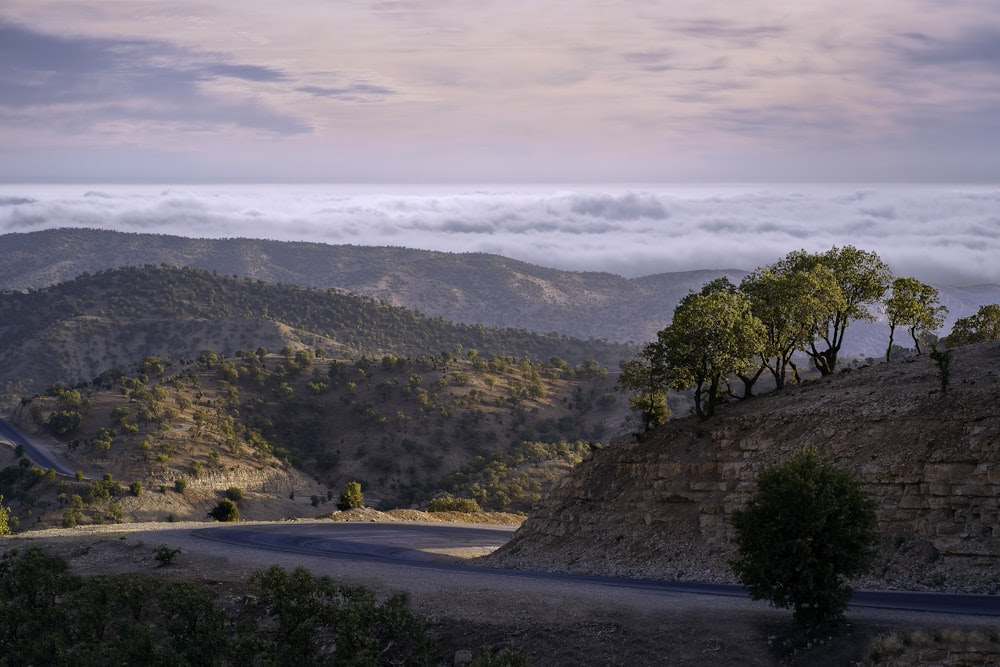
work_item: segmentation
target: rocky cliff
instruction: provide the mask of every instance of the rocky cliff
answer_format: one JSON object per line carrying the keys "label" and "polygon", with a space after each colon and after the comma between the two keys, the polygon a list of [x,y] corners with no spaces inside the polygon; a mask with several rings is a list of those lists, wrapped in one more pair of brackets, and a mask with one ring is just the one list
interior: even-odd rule
{"label": "rocky cliff", "polygon": [[1000,343],[989,343],[954,350],[948,393],[941,393],[937,367],[927,356],[840,373],[727,406],[711,421],[675,420],[642,440],[606,448],[576,468],[524,524],[511,542],[491,557],[496,565],[685,580],[734,581],[726,562],[733,556],[728,517],[753,494],[759,470],[783,460],[797,447],[811,445],[860,477],[867,492],[877,501],[882,557],[870,576],[857,584],[869,587],[947,590],[996,593],[1000,579]]}

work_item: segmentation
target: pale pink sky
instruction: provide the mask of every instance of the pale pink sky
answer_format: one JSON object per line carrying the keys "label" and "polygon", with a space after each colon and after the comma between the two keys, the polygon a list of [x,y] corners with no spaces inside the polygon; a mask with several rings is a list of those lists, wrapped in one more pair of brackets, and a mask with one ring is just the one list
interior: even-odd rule
{"label": "pale pink sky", "polygon": [[217,181],[426,182],[929,181],[995,183],[1000,165],[1000,3],[993,0],[826,0],[654,1],[630,0],[326,1],[5,0],[0,6],[0,181],[179,182]]}

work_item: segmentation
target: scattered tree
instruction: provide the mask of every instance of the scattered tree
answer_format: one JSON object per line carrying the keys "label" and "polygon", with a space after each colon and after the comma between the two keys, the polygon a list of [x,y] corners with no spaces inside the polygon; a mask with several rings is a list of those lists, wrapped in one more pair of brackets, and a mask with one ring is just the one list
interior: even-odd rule
{"label": "scattered tree", "polygon": [[[799,351],[806,351],[815,339],[820,326],[830,312],[844,307],[842,293],[831,270],[820,264],[807,268],[796,268],[784,262],[755,270],[745,277],[739,289],[749,298],[752,312],[763,324],[765,333],[761,355],[762,367],[770,371],[778,389],[783,387],[790,369],[795,382],[800,379],[792,356]],[[743,378],[748,394],[753,383],[749,378]]]}
{"label": "scattered tree", "polygon": [[666,380],[662,368],[655,366],[652,358],[656,349],[655,345],[645,347],[635,359],[623,361],[620,366],[621,370],[618,382],[620,388],[629,393],[629,407],[638,412],[643,424],[643,431],[646,432],[666,422],[669,415],[665,393]]}
{"label": "scattered tree", "polygon": [[795,451],[787,462],[765,469],[758,477],[756,493],[745,507],[734,512],[731,518],[739,557],[730,564],[738,578],[754,599],[767,599],[778,608],[792,607],[797,622],[817,625],[841,618],[852,592],[843,579],[864,574],[874,558],[877,534],[874,504],[864,493],[855,477],[819,456],[813,447]]}
{"label": "scattered tree", "polygon": [[683,299],[674,311],[672,323],[658,334],[658,339],[650,349],[649,356],[657,373],[662,369],[672,388],[680,390],[694,388],[695,411],[701,420],[713,415],[717,404],[724,400],[722,385],[728,375],[743,372],[751,368],[755,358],[763,351],[764,327],[752,313],[747,297],[716,282],[708,285],[699,293],[690,294]]}
{"label": "scattered tree", "polygon": [[[891,272],[877,254],[848,246],[841,248],[835,246],[827,252],[816,254],[802,250],[790,253],[776,265],[780,273],[808,271],[818,266],[826,267],[834,277],[840,290],[840,298],[828,304],[826,310],[805,350],[823,376],[834,372],[847,327],[852,321],[861,320],[870,321],[874,319],[868,307],[878,302],[885,292],[891,279]],[[820,350],[819,340],[827,346]]]}
{"label": "scattered tree", "polygon": [[361,484],[355,481],[351,481],[346,483],[344,492],[340,496],[337,506],[338,510],[345,511],[354,508],[358,508],[364,506]]}
{"label": "scattered tree", "polygon": [[947,339],[948,345],[952,347],[995,340],[1000,340],[1000,304],[988,304],[980,307],[976,314],[963,318],[959,318],[955,323],[952,330]]}
{"label": "scattered tree", "polygon": [[943,323],[947,308],[939,303],[937,290],[931,286],[912,278],[895,278],[892,283],[890,296],[886,299],[883,305],[890,329],[889,341],[886,353],[886,362],[890,361],[896,326],[906,326],[914,343],[917,354],[921,354],[920,339],[930,333],[937,330]]}

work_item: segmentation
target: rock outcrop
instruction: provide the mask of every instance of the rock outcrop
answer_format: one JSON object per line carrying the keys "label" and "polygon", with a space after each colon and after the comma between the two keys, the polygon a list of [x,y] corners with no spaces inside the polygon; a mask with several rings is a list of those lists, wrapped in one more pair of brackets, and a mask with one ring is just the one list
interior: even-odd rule
{"label": "rock outcrop", "polygon": [[716,417],[701,423],[688,419],[674,421],[639,442],[621,443],[598,452],[564,479],[505,547],[490,557],[495,565],[684,580],[734,581],[727,563],[733,555],[728,517],[752,495],[759,470],[786,459],[795,448],[812,445],[839,465],[855,472],[876,502],[882,541],[880,563],[859,586],[996,593],[1000,576],[1000,344],[990,343],[954,350],[948,392],[941,393],[937,366],[926,356],[844,372],[724,407]]}

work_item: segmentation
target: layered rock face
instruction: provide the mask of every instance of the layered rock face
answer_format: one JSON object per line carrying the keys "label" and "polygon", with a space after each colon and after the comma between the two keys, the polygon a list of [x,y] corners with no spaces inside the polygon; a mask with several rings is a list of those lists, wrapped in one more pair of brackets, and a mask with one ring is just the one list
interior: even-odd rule
{"label": "layered rock face", "polygon": [[949,390],[941,393],[937,366],[926,356],[859,369],[791,386],[781,391],[724,406],[714,418],[700,423],[692,419],[675,420],[638,443],[621,443],[600,451],[571,472],[523,525],[512,541],[490,558],[496,565],[684,580],[734,581],[727,562],[733,557],[729,516],[752,496],[759,470],[784,460],[798,447],[813,446],[840,466],[855,472],[877,504],[881,541],[881,560],[868,578],[855,583],[868,587],[947,590],[995,593],[1000,582],[1000,343],[962,347],[953,352]]}

